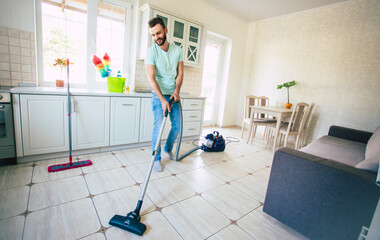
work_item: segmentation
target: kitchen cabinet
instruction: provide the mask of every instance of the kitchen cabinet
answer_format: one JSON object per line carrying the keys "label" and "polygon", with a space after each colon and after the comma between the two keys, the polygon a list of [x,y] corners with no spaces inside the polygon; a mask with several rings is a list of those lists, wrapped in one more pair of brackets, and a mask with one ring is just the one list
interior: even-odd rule
{"label": "kitchen cabinet", "polygon": [[23,151],[25,156],[30,155],[49,153],[66,151],[68,150],[67,111],[67,97],[63,96],[39,95],[21,95],[20,98],[21,120]]}
{"label": "kitchen cabinet", "polygon": [[173,14],[166,13],[163,11],[158,10],[152,7],[146,4],[140,8],[140,42],[138,55],[140,59],[145,58],[146,51],[148,47],[152,46],[154,42],[151,37],[146,23],[152,18],[157,16],[163,19],[165,24],[169,30],[167,35],[168,41],[173,43],[181,47],[182,49],[184,64],[187,66],[199,66],[199,59],[201,47],[201,38],[202,26],[193,22],[180,17]]}
{"label": "kitchen cabinet", "polygon": [[153,128],[153,116],[151,104],[151,98],[142,98],[141,100],[141,104],[140,123],[140,137],[139,141],[142,142],[147,142],[153,140],[151,139]]}
{"label": "kitchen cabinet", "polygon": [[109,123],[110,97],[77,96],[72,96],[72,128],[73,126],[72,136],[73,150],[85,149],[90,148],[109,146]]}
{"label": "kitchen cabinet", "polygon": [[110,146],[117,145],[126,144],[137,143],[139,139],[139,133],[140,111],[140,98],[111,97],[111,103],[110,126]]}
{"label": "kitchen cabinet", "polygon": [[183,99],[182,105],[183,113],[183,130],[182,135],[183,137],[200,135],[202,129],[203,113],[202,115],[203,109],[204,100],[196,99]]}

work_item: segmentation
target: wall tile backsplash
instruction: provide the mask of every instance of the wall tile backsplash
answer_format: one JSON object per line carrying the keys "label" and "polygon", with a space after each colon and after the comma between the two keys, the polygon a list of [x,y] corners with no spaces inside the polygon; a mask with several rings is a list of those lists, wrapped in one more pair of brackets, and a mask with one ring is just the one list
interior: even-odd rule
{"label": "wall tile backsplash", "polygon": [[[201,67],[191,67],[185,66],[184,69],[184,78],[183,83],[181,88],[181,92],[199,96],[201,94],[202,80],[202,76],[203,68]],[[150,86],[147,78],[144,64],[144,60],[137,60],[136,66],[135,83],[135,89],[150,89]]]}
{"label": "wall tile backsplash", "polygon": [[34,32],[28,32],[16,29],[9,28],[0,26],[0,86],[17,86],[21,83],[36,83],[36,72],[35,49],[35,43]]}

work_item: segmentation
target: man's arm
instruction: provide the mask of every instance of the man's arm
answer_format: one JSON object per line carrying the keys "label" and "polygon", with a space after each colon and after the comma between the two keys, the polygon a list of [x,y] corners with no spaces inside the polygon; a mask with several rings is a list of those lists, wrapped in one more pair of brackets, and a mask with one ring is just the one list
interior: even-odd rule
{"label": "man's arm", "polygon": [[170,105],[166,100],[163,95],[160,89],[156,79],[156,73],[155,66],[150,64],[145,64],[145,67],[150,85],[154,92],[160,100],[162,105],[163,112],[165,113],[166,111],[167,108],[170,113],[171,110]]}
{"label": "man's arm", "polygon": [[178,63],[177,72],[176,86],[175,90],[171,96],[171,98],[174,98],[174,102],[178,102],[180,99],[180,91],[183,81],[183,73],[184,63],[185,62],[181,61]]}

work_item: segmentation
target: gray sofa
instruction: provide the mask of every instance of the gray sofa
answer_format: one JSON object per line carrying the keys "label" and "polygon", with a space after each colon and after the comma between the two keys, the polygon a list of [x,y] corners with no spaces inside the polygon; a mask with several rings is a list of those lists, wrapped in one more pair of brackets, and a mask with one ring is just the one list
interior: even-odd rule
{"label": "gray sofa", "polygon": [[[321,138],[299,151],[288,148],[279,149],[274,156],[263,211],[311,239],[358,239],[362,226],[369,226],[380,196],[380,187],[376,185],[376,172],[365,170],[359,168],[366,156],[366,146],[373,133],[335,126],[331,126],[328,135]],[[373,146],[375,141],[371,140]]]}

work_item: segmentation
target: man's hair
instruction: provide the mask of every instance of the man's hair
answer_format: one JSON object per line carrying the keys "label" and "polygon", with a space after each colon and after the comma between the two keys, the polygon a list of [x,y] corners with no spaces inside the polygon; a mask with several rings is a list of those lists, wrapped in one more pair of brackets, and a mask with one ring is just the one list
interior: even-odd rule
{"label": "man's hair", "polygon": [[160,24],[163,28],[164,29],[165,29],[165,25],[162,19],[158,17],[154,17],[156,18],[151,18],[153,19],[149,20],[148,24],[149,28],[153,28],[155,25]]}

